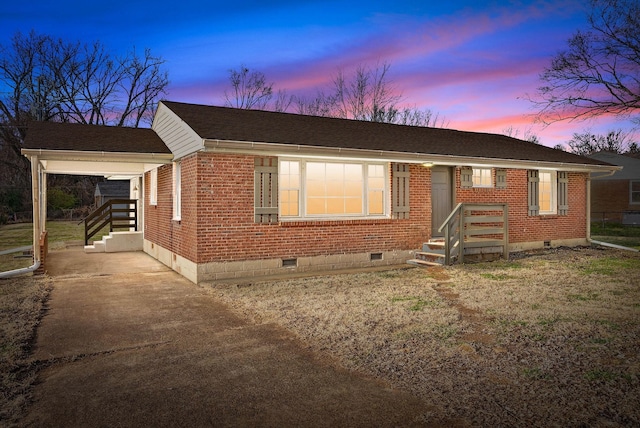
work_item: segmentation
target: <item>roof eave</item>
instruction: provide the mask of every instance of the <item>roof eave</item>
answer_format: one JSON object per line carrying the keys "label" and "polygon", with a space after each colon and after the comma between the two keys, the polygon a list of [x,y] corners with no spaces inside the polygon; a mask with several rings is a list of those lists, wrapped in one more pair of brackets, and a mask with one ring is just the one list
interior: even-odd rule
{"label": "roof eave", "polygon": [[521,169],[553,169],[576,172],[594,172],[615,171],[622,168],[609,165],[581,164],[576,163],[505,159],[480,157],[433,154],[400,152],[393,151],[313,146],[293,144],[239,141],[212,139],[204,139],[204,150],[208,152],[231,153],[286,157],[329,158],[348,160],[371,160],[395,162],[452,166],[471,166]]}
{"label": "roof eave", "polygon": [[22,148],[21,153],[27,157],[36,156],[41,160],[87,161],[129,162],[134,163],[148,163],[167,164],[172,162],[173,158],[173,154],[169,153],[148,153],[126,152],[85,151],[69,150],[32,149]]}

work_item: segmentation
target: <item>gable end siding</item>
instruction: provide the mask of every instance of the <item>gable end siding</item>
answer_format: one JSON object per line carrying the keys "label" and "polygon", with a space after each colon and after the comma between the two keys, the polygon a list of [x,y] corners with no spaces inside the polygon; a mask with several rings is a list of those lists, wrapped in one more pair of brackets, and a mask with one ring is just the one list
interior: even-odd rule
{"label": "gable end siding", "polygon": [[152,125],[152,129],[156,132],[173,154],[175,159],[179,159],[187,155],[203,149],[204,147],[203,139],[198,136],[188,125],[164,105],[160,104]]}

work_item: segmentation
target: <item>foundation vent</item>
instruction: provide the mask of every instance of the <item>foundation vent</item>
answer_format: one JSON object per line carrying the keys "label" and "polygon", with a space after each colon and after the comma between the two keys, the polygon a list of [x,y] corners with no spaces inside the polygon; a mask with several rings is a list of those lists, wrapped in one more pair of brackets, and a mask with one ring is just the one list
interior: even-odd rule
{"label": "foundation vent", "polygon": [[297,267],[297,258],[291,258],[289,259],[282,259],[282,267]]}

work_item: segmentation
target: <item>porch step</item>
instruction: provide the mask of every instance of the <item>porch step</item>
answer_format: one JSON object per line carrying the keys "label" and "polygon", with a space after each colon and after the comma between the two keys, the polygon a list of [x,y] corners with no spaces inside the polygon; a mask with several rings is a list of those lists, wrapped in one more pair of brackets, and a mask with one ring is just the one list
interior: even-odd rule
{"label": "porch step", "polygon": [[107,236],[103,236],[102,241],[94,241],[92,245],[88,245],[84,247],[85,253],[114,252],[141,251],[143,247],[143,236],[142,232],[112,232]]}

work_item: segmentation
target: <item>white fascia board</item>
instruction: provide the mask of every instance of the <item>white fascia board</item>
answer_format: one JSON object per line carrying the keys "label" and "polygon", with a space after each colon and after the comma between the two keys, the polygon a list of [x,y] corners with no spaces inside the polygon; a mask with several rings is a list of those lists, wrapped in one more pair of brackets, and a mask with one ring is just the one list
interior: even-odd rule
{"label": "white fascia board", "polygon": [[171,163],[174,155],[165,153],[141,153],[119,152],[106,152],[84,151],[62,150],[28,149],[22,149],[22,154],[27,157],[37,156],[39,160],[75,161],[98,162],[111,162],[134,163],[167,164]]}
{"label": "white fascia board", "polygon": [[431,154],[398,152],[390,151],[309,146],[290,144],[236,141],[209,139],[204,141],[205,152],[251,154],[256,155],[285,157],[354,160],[380,161],[451,166],[468,166],[501,168],[510,169],[551,169],[560,171],[583,172],[613,172],[621,168],[613,166],[523,160],[501,159]]}

